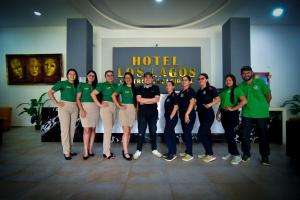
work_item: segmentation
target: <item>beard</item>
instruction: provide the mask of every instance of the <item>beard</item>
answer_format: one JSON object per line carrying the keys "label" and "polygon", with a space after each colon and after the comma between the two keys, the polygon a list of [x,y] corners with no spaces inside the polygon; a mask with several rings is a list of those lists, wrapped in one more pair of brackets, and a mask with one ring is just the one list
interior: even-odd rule
{"label": "beard", "polygon": [[245,81],[248,81],[252,79],[253,75],[249,76],[247,76],[241,78]]}

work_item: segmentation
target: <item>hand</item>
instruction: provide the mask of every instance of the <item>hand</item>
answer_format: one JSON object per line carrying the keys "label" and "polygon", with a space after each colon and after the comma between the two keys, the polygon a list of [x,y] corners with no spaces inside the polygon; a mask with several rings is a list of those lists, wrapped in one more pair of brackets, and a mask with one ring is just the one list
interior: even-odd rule
{"label": "hand", "polygon": [[224,110],[230,111],[234,111],[235,109],[231,107],[228,107]]}
{"label": "hand", "polygon": [[174,114],[173,117],[171,114],[170,116],[170,120],[172,120],[174,118]]}
{"label": "hand", "polygon": [[57,103],[57,107],[63,107],[65,105],[64,102],[60,102],[62,101],[58,102]]}
{"label": "hand", "polygon": [[85,118],[87,114],[86,111],[82,110],[80,110],[80,116],[83,118]]}
{"label": "hand", "polygon": [[122,105],[118,107],[120,108],[118,109],[122,110],[126,110],[127,107],[124,105]]}
{"label": "hand", "polygon": [[104,102],[99,105],[101,107],[108,107],[108,103]]}
{"label": "hand", "polygon": [[210,103],[208,104],[203,104],[203,106],[207,109],[211,108],[212,106],[212,104]]}
{"label": "hand", "polygon": [[190,121],[189,115],[187,114],[185,114],[185,122],[187,125]]}

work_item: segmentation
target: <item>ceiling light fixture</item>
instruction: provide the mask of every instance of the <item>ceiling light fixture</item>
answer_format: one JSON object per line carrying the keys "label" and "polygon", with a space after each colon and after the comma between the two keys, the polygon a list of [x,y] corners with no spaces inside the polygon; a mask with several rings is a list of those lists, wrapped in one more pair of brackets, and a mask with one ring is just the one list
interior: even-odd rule
{"label": "ceiling light fixture", "polygon": [[36,11],[32,12],[35,14],[33,15],[39,16],[43,15],[40,13],[42,12]]}
{"label": "ceiling light fixture", "polygon": [[164,0],[154,0],[158,3],[160,3]]}
{"label": "ceiling light fixture", "polygon": [[272,15],[275,17],[279,17],[283,15],[284,11],[284,9],[282,8],[276,8],[274,9],[273,10]]}

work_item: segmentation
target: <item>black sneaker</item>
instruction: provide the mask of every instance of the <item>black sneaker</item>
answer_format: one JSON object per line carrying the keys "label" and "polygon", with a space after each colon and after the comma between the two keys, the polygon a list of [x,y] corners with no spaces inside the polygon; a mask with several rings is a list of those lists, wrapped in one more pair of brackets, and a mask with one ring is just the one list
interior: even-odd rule
{"label": "black sneaker", "polygon": [[250,160],[250,156],[248,155],[243,155],[242,158],[242,162],[248,162]]}
{"label": "black sneaker", "polygon": [[170,154],[166,153],[162,155],[162,158],[166,158],[170,156],[168,155]]}
{"label": "black sneaker", "polygon": [[262,157],[261,162],[261,164],[265,166],[269,166],[270,164],[268,157]]}
{"label": "black sneaker", "polygon": [[172,161],[176,159],[178,157],[175,155],[169,155],[168,157],[164,158],[166,162],[167,161]]}

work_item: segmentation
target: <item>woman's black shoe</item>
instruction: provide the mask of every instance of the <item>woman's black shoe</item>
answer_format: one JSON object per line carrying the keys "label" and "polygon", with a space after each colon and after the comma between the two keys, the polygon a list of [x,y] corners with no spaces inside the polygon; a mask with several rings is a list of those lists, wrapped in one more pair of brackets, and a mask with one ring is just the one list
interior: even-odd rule
{"label": "woman's black shoe", "polygon": [[92,154],[88,153],[88,157],[89,156],[93,157],[94,155],[94,153],[90,153]]}
{"label": "woman's black shoe", "polygon": [[64,153],[64,158],[67,160],[71,160],[73,158],[70,156],[66,156]]}
{"label": "woman's black shoe", "polygon": [[78,154],[75,152],[71,152],[70,155],[72,156],[76,156]]}
{"label": "woman's black shoe", "polygon": [[83,159],[86,160],[90,157],[88,156],[83,156]]}
{"label": "woman's black shoe", "polygon": [[107,155],[103,154],[103,158],[110,159],[114,159],[115,157],[113,153],[111,152],[110,156],[105,156]]}
{"label": "woman's black shoe", "polygon": [[[133,157],[133,155],[128,153],[125,154],[123,150],[122,152],[123,158],[129,161],[131,161]],[[128,156],[130,157],[127,157]]]}

